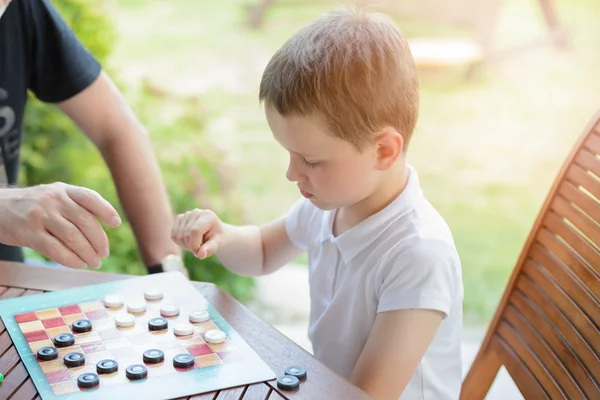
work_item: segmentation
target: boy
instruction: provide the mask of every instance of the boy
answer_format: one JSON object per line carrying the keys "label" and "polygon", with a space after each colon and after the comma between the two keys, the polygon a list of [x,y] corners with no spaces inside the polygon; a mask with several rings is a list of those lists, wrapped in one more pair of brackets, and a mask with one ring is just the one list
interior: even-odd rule
{"label": "boy", "polygon": [[461,358],[460,347],[463,293],[460,263],[448,225],[423,196],[416,172],[406,161],[406,150],[417,119],[418,101],[418,77],[407,43],[392,23],[382,16],[362,10],[340,9],[319,18],[300,31],[276,53],[265,70],[260,87],[260,99],[265,105],[265,114],[275,139],[289,152],[290,159],[286,177],[297,184],[302,197],[285,216],[260,227],[254,226],[236,227],[223,222],[210,210],[194,210],[178,216],[172,231],[172,239],[201,259],[215,254],[228,269],[241,275],[254,276],[272,273],[308,250],[311,305],[309,335],[317,358],[377,399],[455,399],[459,397],[461,381]]}

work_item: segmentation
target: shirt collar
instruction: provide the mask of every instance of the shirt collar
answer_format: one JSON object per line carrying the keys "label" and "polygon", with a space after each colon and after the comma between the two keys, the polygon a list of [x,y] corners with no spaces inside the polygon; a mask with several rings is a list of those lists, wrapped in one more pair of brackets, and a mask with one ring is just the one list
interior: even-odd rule
{"label": "shirt collar", "polygon": [[327,240],[331,241],[338,249],[347,265],[354,257],[367,248],[377,239],[389,224],[394,222],[398,218],[413,209],[415,202],[422,194],[417,173],[415,169],[410,165],[408,166],[409,176],[408,181],[405,188],[392,203],[380,211],[370,216],[339,236],[334,237],[332,231],[334,219],[337,210],[329,210],[324,212],[320,238],[321,244]]}

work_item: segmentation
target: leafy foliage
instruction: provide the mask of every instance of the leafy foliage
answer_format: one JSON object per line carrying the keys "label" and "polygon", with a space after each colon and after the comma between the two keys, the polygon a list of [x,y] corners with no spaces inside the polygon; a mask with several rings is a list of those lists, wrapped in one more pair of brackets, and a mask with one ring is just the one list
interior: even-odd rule
{"label": "leafy foliage", "polygon": [[[182,99],[162,93],[147,86],[134,89],[118,84],[125,91],[134,91],[127,97],[134,99],[132,106],[150,132],[173,206],[177,213],[198,207],[214,209],[227,222],[240,222],[244,219],[239,205],[231,195],[231,174],[224,162],[225,154],[206,138],[200,102],[196,99]],[[26,112],[21,160],[20,184],[31,185],[61,181],[94,189],[109,201],[123,214],[111,176],[98,151],[78,128],[55,107],[41,102],[31,96]],[[101,1],[73,0],[54,0],[54,4],[85,46],[105,65],[116,37]],[[189,253],[184,258],[192,280],[213,282],[242,301],[250,297],[253,287],[253,280],[229,273],[214,256],[206,260],[199,260]],[[111,246],[111,255],[105,260],[101,270],[131,274],[144,274],[145,270],[138,253],[135,238],[129,225],[126,221],[121,228],[106,230]],[[184,112],[162,119],[159,111],[167,105],[174,105]],[[27,249],[26,257],[42,259],[37,253]]]}

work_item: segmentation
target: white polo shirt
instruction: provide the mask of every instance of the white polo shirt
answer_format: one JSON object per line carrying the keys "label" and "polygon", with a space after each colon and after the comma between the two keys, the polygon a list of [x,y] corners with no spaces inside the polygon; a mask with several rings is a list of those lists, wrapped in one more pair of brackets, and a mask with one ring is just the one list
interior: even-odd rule
{"label": "white polo shirt", "polygon": [[400,398],[434,400],[459,399],[462,373],[461,356],[462,307],[463,293],[461,265],[450,230],[441,216],[425,198],[420,187],[416,171],[409,166],[410,176],[405,190],[388,206],[337,237],[331,232],[336,210],[324,211],[317,208],[309,200],[301,198],[287,214],[286,225],[288,236],[295,246],[308,251],[311,306],[309,335],[316,357],[348,380],[366,342],[377,313],[400,309],[421,308],[440,310],[444,316],[438,331]]}

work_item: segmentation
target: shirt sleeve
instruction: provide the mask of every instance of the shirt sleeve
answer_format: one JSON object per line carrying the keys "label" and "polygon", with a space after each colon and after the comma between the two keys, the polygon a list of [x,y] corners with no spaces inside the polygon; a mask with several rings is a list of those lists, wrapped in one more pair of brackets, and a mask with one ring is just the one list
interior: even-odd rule
{"label": "shirt sleeve", "polygon": [[391,257],[388,262],[383,265],[382,281],[379,293],[378,313],[394,310],[407,309],[430,309],[442,312],[444,319],[449,315],[452,303],[458,291],[459,280],[461,279],[460,264],[454,247],[447,243],[439,240],[421,240]]}
{"label": "shirt sleeve", "polygon": [[49,0],[21,0],[26,2],[26,24],[30,46],[29,51],[30,68],[29,87],[40,100],[51,103],[64,101],[81,92],[97,79],[101,71],[101,65],[76,37],[74,33]]}
{"label": "shirt sleeve", "polygon": [[310,207],[314,207],[306,198],[299,198],[286,215],[286,230],[288,237],[294,246],[302,250],[306,250],[308,247],[309,231],[309,226],[311,218],[311,211]]}

